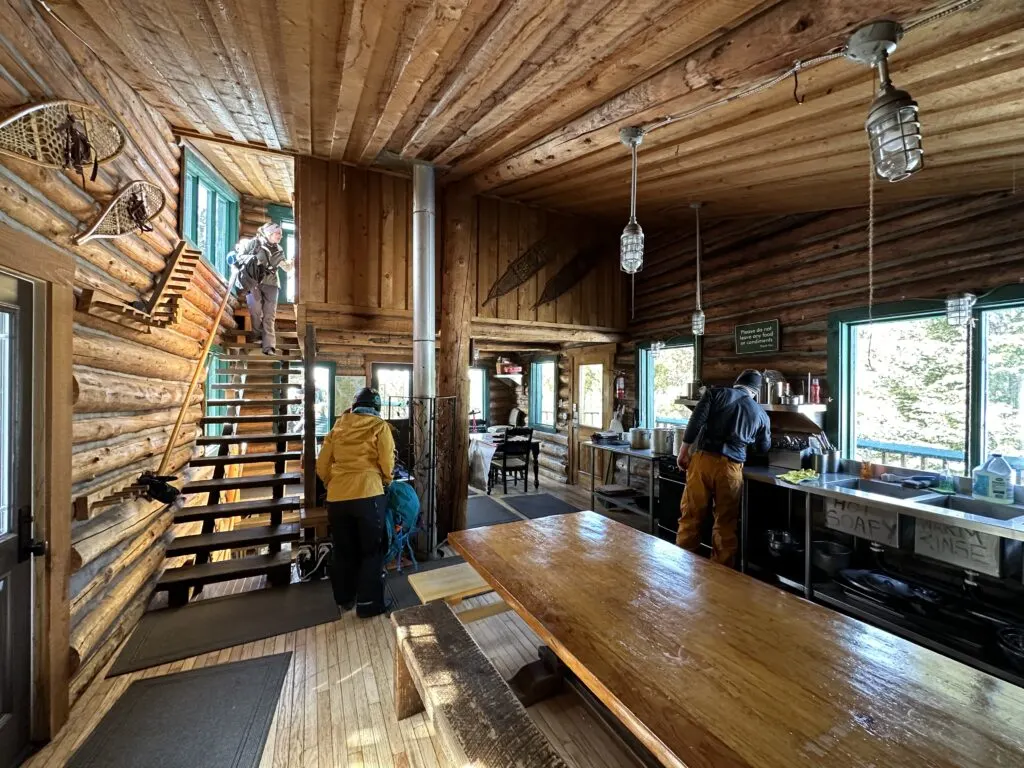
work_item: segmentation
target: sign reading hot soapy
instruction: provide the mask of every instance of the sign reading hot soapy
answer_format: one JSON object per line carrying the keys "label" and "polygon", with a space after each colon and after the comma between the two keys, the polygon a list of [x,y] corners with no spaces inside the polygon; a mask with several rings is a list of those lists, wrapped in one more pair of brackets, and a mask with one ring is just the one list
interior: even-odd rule
{"label": "sign reading hot soapy", "polygon": [[736,354],[754,354],[770,352],[777,352],[779,348],[779,321],[777,319],[757,323],[735,326],[734,331]]}
{"label": "sign reading hot soapy", "polygon": [[898,517],[896,513],[864,505],[860,503],[829,498],[825,502],[826,524],[829,528],[892,547],[898,546]]}

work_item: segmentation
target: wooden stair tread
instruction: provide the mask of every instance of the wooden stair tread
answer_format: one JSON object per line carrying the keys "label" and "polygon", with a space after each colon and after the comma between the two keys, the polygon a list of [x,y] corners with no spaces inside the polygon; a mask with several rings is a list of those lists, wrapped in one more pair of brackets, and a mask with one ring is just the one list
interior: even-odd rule
{"label": "wooden stair tread", "polygon": [[246,355],[218,354],[219,361],[230,362],[261,363],[291,363],[300,364],[303,362],[301,358],[276,355],[264,355],[260,352],[250,356]]}
{"label": "wooden stair tread", "polygon": [[283,423],[302,420],[301,414],[269,414],[267,415],[241,415],[207,416],[201,417],[200,423],[204,425],[209,424],[245,424],[269,422],[276,422]]}
{"label": "wooden stair tread", "polygon": [[182,489],[182,493],[188,494],[262,487],[267,486],[276,486],[301,483],[302,477],[301,472],[285,472],[285,473],[239,477],[217,478],[186,483]]}
{"label": "wooden stair tread", "polygon": [[[216,376],[235,381],[248,380],[264,380],[285,379],[295,376],[301,376],[301,372],[283,370],[274,372],[264,371],[256,371],[234,372],[223,370],[216,371]],[[297,380],[296,385],[302,385]]]}
{"label": "wooden stair tread", "polygon": [[180,567],[166,570],[156,585],[157,590],[166,589],[175,586],[201,585],[262,574],[273,569],[290,567],[292,553],[287,550],[273,554],[259,555],[211,562]]}
{"label": "wooden stair tread", "polygon": [[268,514],[279,511],[284,512],[299,509],[302,501],[296,496],[287,496],[279,499],[260,499],[247,501],[188,507],[183,507],[175,512],[174,519],[175,523],[190,522],[227,517],[243,516],[259,514]]}
{"label": "wooden stair tread", "polygon": [[283,390],[297,387],[301,389],[301,384],[297,384],[290,382],[257,382],[253,383],[241,382],[215,382],[208,386],[209,389],[230,390],[243,390],[262,391]]}
{"label": "wooden stair tread", "polygon": [[[228,341],[222,341],[221,346],[225,349],[258,350],[263,348],[261,342],[255,341],[234,342]],[[287,343],[282,344],[282,339],[278,338],[277,343],[275,348],[279,350],[301,351],[301,347],[297,344],[286,340]]]}
{"label": "wooden stair tread", "polygon": [[249,453],[236,455],[200,457],[190,460],[190,466],[224,466],[238,464],[269,463],[280,461],[298,461],[301,457],[301,451],[292,451],[260,453]]}
{"label": "wooden stair tread", "polygon": [[262,526],[178,537],[167,546],[166,556],[171,557],[195,553],[256,546],[272,542],[296,540],[301,534],[300,526],[296,523]]}
{"label": "wooden stair tread", "polygon": [[304,438],[302,433],[256,433],[250,434],[223,436],[200,436],[197,440],[197,445],[215,445],[266,442],[272,443],[279,442],[300,441]]}
{"label": "wooden stair tread", "polygon": [[303,403],[302,398],[281,398],[259,399],[233,398],[227,398],[225,399],[208,399],[206,402],[207,406],[216,407],[224,406],[229,407],[237,406],[244,407],[268,407],[292,405],[298,405]]}

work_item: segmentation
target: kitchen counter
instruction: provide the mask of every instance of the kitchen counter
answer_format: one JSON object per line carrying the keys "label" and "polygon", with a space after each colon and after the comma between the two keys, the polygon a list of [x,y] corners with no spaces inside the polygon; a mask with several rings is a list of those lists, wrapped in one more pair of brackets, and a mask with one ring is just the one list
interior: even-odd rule
{"label": "kitchen counter", "polygon": [[823,475],[816,480],[795,484],[784,481],[779,476],[791,470],[773,467],[748,467],[744,469],[744,480],[773,485],[814,495],[850,501],[912,517],[1024,542],[1024,507],[1010,506],[1020,510],[1020,516],[1007,520],[1003,520],[930,505],[907,499],[902,499],[834,485],[839,482],[857,480],[858,476],[843,473]]}

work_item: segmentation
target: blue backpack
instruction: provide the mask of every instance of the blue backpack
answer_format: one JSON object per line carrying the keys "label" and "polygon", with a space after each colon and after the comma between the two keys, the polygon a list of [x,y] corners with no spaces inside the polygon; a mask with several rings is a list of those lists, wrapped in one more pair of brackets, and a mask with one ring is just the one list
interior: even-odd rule
{"label": "blue backpack", "polygon": [[393,482],[388,486],[387,497],[387,507],[385,521],[388,538],[388,549],[385,562],[390,562],[401,555],[402,546],[409,534],[416,529],[420,510],[420,503],[415,490],[409,482]]}

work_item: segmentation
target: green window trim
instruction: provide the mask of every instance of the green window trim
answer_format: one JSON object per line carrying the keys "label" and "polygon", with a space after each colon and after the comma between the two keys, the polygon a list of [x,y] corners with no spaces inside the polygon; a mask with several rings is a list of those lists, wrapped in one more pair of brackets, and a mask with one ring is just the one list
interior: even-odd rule
{"label": "green window trim", "polygon": [[[834,312],[829,315],[827,337],[827,381],[839,383],[827,410],[828,437],[847,459],[855,455],[849,408],[853,391],[853,372],[855,368],[853,336],[856,327],[872,320],[887,321],[916,319],[946,315],[945,299],[931,300],[914,300],[876,305],[871,311],[866,307]],[[986,389],[986,366],[983,353],[986,346],[985,331],[982,316],[985,311],[1024,307],[1024,285],[1010,285],[994,289],[978,297],[972,311],[973,322],[969,337],[969,388],[970,426],[966,441],[965,470],[968,476],[984,455],[984,425],[983,402]]]}
{"label": "green window trim", "polygon": [[[201,250],[209,263],[224,277],[228,277],[227,253],[233,248],[239,237],[239,194],[198,152],[185,145],[182,178],[184,210],[182,216],[181,235],[191,244]],[[209,196],[207,205],[206,242],[198,243],[199,223],[198,219],[200,186],[205,187]],[[217,228],[218,218],[225,226]]]}
{"label": "green window trim", "polygon": [[[279,204],[267,203],[265,212],[271,221],[281,225],[285,230],[281,245],[287,255],[287,240],[296,238],[294,211],[292,207]],[[289,303],[288,293],[292,278],[292,275],[282,269],[278,269],[278,275],[280,287],[279,296],[279,303]],[[290,225],[290,229],[285,225]]]}
{"label": "green window trim", "polygon": [[[528,426],[536,431],[551,433],[557,432],[558,406],[557,408],[558,389],[559,357],[555,354],[536,358],[530,362],[530,370]],[[553,363],[555,367],[555,397],[556,405],[554,419],[554,423],[548,424],[538,420],[534,415],[542,413],[542,391],[540,387],[535,385],[535,381],[539,381],[540,377],[539,368],[546,363]]]}
{"label": "green window trim", "polygon": [[[477,420],[485,425],[490,425],[489,418],[490,420],[490,368],[483,366],[471,366],[469,370],[477,370],[482,371],[483,377],[483,387],[482,410]],[[472,381],[470,385],[472,388]]]}
{"label": "green window trim", "polygon": [[[653,341],[638,342],[635,348],[635,357],[636,415],[639,427],[652,429],[655,425],[655,407],[653,387],[654,381],[654,362],[651,348]],[[665,348],[680,347],[693,347],[695,380],[702,381],[702,336],[696,336],[692,335],[680,335],[668,338],[664,342]]]}

